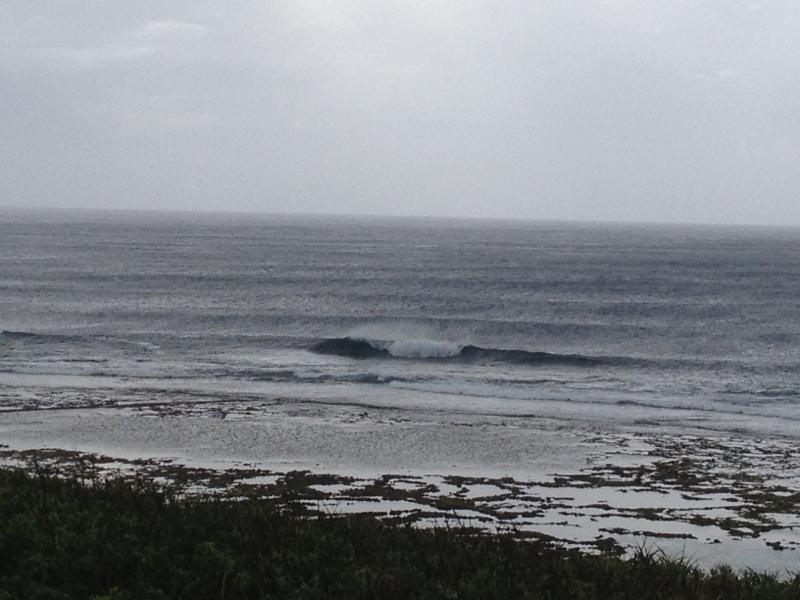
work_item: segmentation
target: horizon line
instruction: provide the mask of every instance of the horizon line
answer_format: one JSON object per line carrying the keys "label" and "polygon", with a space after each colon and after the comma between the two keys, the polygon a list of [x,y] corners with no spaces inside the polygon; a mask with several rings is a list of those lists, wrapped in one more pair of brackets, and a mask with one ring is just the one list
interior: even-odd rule
{"label": "horizon line", "polygon": [[430,219],[440,221],[498,223],[518,222],[523,223],[535,223],[599,225],[686,227],[764,228],[785,229],[800,229],[800,224],[780,224],[768,222],[754,223],[747,223],[723,221],[678,221],[660,220],[648,221],[638,220],[553,218],[524,216],[519,217],[505,216],[465,216],[422,214],[340,213],[291,211],[276,211],[245,209],[216,209],[200,208],[196,209],[176,208],[138,208],[67,206],[58,207],[37,205],[33,206],[11,205],[0,204],[0,211],[77,213],[82,212],[113,213],[164,214],[180,216],[200,215],[213,216],[303,217],[337,219],[360,219],[419,220]]}

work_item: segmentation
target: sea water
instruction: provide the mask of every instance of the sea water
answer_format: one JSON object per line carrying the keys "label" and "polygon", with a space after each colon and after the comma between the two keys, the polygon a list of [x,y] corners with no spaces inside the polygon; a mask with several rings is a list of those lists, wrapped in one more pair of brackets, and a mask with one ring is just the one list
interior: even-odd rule
{"label": "sea water", "polygon": [[[537,423],[538,430],[665,430],[800,437],[800,229],[214,214],[9,211],[0,212],[0,402],[6,440],[24,430],[28,443],[147,447],[169,445],[170,436],[183,436],[180,448],[260,450],[259,456],[368,462],[380,454],[383,466],[414,464],[414,449],[434,443],[434,453],[453,464],[463,460],[514,463],[521,444],[528,456],[542,449],[528,438],[513,436],[471,447],[481,425]],[[42,414],[55,410],[66,425],[35,426],[10,414]],[[237,417],[212,436],[212,417]],[[147,415],[173,418],[166,430]],[[401,436],[386,422],[410,424]],[[360,438],[347,428],[360,421]],[[173,424],[183,417],[191,426]]]}

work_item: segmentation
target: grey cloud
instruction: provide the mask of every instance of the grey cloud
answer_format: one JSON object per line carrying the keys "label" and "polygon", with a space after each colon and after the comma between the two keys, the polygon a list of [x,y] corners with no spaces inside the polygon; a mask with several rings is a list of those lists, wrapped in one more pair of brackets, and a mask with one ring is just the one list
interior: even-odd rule
{"label": "grey cloud", "polygon": [[6,133],[0,147],[0,204],[405,214],[662,221],[800,223],[799,191],[800,125],[795,115],[800,97],[799,3],[787,0],[768,3],[595,1],[591,2],[317,2],[223,3],[201,2],[134,3],[26,2],[0,8],[0,124]]}
{"label": "grey cloud", "polygon": [[155,20],[147,23],[142,30],[142,34],[146,36],[183,35],[206,35],[207,29],[205,26],[194,23],[184,21],[168,20]]}
{"label": "grey cloud", "polygon": [[141,45],[112,44],[103,46],[89,47],[42,47],[34,49],[31,54],[35,58],[40,59],[46,63],[81,69],[101,68],[114,63],[130,61],[153,55],[156,51],[152,47]]}

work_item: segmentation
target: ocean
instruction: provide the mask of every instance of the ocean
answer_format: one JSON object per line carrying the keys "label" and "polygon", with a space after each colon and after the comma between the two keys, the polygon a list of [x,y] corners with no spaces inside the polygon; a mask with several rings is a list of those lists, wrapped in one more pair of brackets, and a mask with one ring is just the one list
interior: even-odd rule
{"label": "ocean", "polygon": [[75,382],[93,404],[97,390],[115,389],[114,402],[136,401],[147,388],[148,400],[167,403],[188,391],[218,393],[220,386],[262,395],[368,397],[372,403],[412,409],[460,406],[475,413],[539,413],[557,418],[560,413],[595,421],[654,410],[678,428],[687,409],[694,425],[713,429],[742,424],[737,414],[768,420],[778,434],[797,417],[800,380],[800,230],[786,229],[227,215],[196,215],[100,212],[58,213],[7,211],[0,214],[0,354],[3,409],[57,407],[61,401],[80,406],[81,395],[53,396],[51,383]]}

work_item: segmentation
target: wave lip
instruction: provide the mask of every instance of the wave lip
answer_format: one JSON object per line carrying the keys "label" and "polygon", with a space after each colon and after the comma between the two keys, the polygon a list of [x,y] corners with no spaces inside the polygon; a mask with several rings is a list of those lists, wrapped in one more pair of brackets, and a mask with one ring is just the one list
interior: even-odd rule
{"label": "wave lip", "polygon": [[453,343],[427,340],[412,340],[392,341],[370,340],[358,338],[343,337],[324,339],[311,346],[310,350],[320,354],[336,355],[359,359],[384,358],[443,360],[457,360],[463,362],[496,362],[533,365],[546,364],[559,364],[575,366],[593,366],[600,363],[601,359],[582,355],[547,353],[513,349],[485,348],[473,345],[461,346]]}

